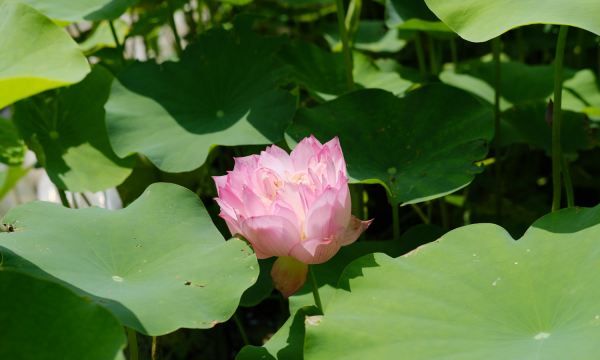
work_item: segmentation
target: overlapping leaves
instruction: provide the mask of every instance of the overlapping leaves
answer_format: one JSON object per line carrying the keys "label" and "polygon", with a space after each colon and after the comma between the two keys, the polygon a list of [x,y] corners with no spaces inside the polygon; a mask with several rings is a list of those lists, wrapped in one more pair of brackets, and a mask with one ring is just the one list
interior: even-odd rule
{"label": "overlapping leaves", "polygon": [[594,274],[600,252],[598,216],[597,209],[572,209],[546,217],[535,223],[519,241],[515,241],[499,226],[488,224],[467,226],[448,233],[439,240],[397,259],[377,254],[364,257],[350,265],[340,281],[341,285],[346,284],[325,307],[325,316],[306,319],[305,358],[310,359],[345,358],[349,359],[402,357],[414,359],[451,358],[472,359],[541,358],[545,359],[586,358],[599,351],[600,314],[594,300],[600,296],[600,282]]}
{"label": "overlapping leaves", "polygon": [[0,252],[3,258],[3,267],[46,278],[66,285],[110,310],[123,324],[145,334],[162,335],[181,327],[196,328],[208,328],[228,319],[235,310],[242,292],[256,281],[258,269],[256,258],[247,244],[237,239],[225,241],[213,225],[201,202],[192,192],[173,184],[154,184],[126,209],[115,211],[93,208],[75,210],[44,202],[34,202],[12,209],[2,221],[13,226],[14,232],[0,234]]}

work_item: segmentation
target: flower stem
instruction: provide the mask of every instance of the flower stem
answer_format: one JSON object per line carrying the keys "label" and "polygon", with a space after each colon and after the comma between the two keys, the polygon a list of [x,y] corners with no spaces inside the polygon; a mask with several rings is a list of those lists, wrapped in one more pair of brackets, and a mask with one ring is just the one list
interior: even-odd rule
{"label": "flower stem", "polygon": [[181,41],[181,39],[178,33],[175,21],[175,8],[173,7],[172,0],[168,0],[167,2],[169,10],[169,24],[172,30],[175,40],[175,45],[177,53],[177,54],[180,58],[183,51]]}
{"label": "flower stem", "polygon": [[158,359],[157,352],[157,337],[155,336],[152,337],[151,352],[151,360],[156,360]]}
{"label": "flower stem", "polygon": [[348,34],[345,23],[345,16],[344,11],[343,0],[336,0],[337,15],[340,38],[342,42],[342,48],[344,59],[346,74],[346,79],[348,90],[350,90],[354,87],[353,72],[352,56],[351,51],[349,47],[349,43]]}
{"label": "flower stem", "polygon": [[138,349],[137,338],[135,330],[128,328],[126,328],[128,340],[129,360],[138,360]]}
{"label": "flower stem", "polygon": [[237,315],[237,313],[234,313],[232,317],[237,327],[244,344],[245,345],[250,345],[250,342],[245,330],[241,321]]}
{"label": "flower stem", "polygon": [[318,307],[322,314],[324,314],[323,306],[322,306],[318,285],[315,274],[314,275],[313,266],[309,264],[309,271],[311,279],[313,296],[314,297],[315,305]]}
{"label": "flower stem", "polygon": [[499,36],[492,40],[493,57],[495,78],[494,83],[495,94],[494,97],[494,127],[495,131],[494,140],[494,147],[496,162],[494,169],[495,171],[495,197],[496,217],[498,224],[501,220],[502,216],[502,174],[500,156],[501,122],[501,111],[500,107],[501,89],[501,59],[500,61],[502,43]]}
{"label": "flower stem", "polygon": [[561,205],[561,170],[562,160],[561,137],[562,114],[561,111],[562,96],[563,68],[564,56],[568,27],[561,24],[558,36],[556,50],[554,69],[554,102],[552,126],[552,166],[553,192],[552,211],[558,210]]}

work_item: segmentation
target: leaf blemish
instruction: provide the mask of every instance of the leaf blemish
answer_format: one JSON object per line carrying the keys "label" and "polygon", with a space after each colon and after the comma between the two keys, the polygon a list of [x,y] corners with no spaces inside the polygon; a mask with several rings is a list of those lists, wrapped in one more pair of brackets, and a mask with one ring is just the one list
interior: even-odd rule
{"label": "leaf blemish", "polygon": [[191,286],[193,285],[195,287],[204,288],[205,286],[206,285],[190,282],[192,281],[187,281],[183,284],[186,286]]}
{"label": "leaf blemish", "polygon": [[15,230],[15,228],[13,224],[8,224],[4,223],[4,225],[3,223],[0,229],[0,232],[14,232]]}

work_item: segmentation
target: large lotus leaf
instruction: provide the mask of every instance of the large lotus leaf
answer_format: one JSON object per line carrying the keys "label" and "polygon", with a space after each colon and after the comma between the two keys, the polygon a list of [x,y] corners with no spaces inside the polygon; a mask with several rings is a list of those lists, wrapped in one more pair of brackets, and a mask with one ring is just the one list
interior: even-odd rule
{"label": "large lotus leaf", "polygon": [[67,21],[74,21],[87,20],[96,21],[106,19],[114,19],[118,17],[130,6],[134,5],[139,0],[79,0],[75,1],[67,0],[19,0],[28,4],[52,19]]}
{"label": "large lotus leaf", "polygon": [[3,271],[0,266],[0,319],[0,337],[1,341],[0,352],[0,359],[23,360],[52,360],[56,359],[73,360],[87,359],[92,360],[101,360],[122,358],[121,349],[126,343],[122,327],[110,312],[85,298],[77,295],[59,284],[11,271]]}
{"label": "large lotus leaf", "polygon": [[110,98],[106,105],[108,130],[111,143],[119,156],[126,156],[135,152],[145,154],[159,169],[170,172],[180,172],[192,170],[203,164],[212,145],[238,145],[265,144],[280,141],[295,111],[295,99],[286,92],[276,89],[280,74],[275,55],[280,42],[248,35],[242,37],[230,32],[216,30],[208,33],[186,49],[180,62],[168,62],[160,65],[152,63],[136,63],[123,71],[113,85]]}
{"label": "large lotus leaf", "polygon": [[104,120],[104,105],[108,97],[113,76],[101,66],[96,66],[92,72],[80,83],[59,91],[55,96],[40,96],[17,103],[13,119],[21,134],[36,152],[52,181],[61,189],[80,192],[87,191],[95,192],[119,185],[130,174],[134,163],[132,158],[120,159],[115,155],[109,143]]}
{"label": "large lotus leaf", "polygon": [[305,359],[362,359],[367,358],[446,359],[592,359],[600,350],[600,311],[596,303],[600,296],[600,282],[595,271],[600,264],[600,229],[596,210],[571,209],[543,219],[534,224],[519,241],[514,241],[504,229],[492,224],[478,224],[457,229],[445,235],[439,240],[397,259],[378,254],[363,257],[349,266],[340,282],[347,281],[345,290],[339,290],[325,308],[325,316],[309,318],[306,323]]}
{"label": "large lotus leaf", "polygon": [[392,204],[414,203],[443,196],[470,183],[480,169],[473,164],[487,154],[487,144],[493,136],[493,118],[490,107],[468,93],[443,84],[432,84],[407,93],[403,98],[398,98],[387,92],[379,90],[359,90],[340,97],[335,100],[314,108],[300,110],[288,131],[293,143],[312,133],[323,142],[339,135],[349,174],[353,181],[384,184]]}
{"label": "large lotus leaf", "polygon": [[425,0],[429,8],[444,22],[464,39],[474,42],[481,42],[489,40],[513,28],[531,24],[562,24],[578,27],[600,35],[600,24],[597,20],[597,15],[600,11],[600,2],[593,0],[575,0],[569,1],[557,0]]}
{"label": "large lotus leaf", "polygon": [[3,223],[12,224],[15,232],[0,234],[0,251],[3,255],[5,268],[13,268],[59,281],[90,297],[110,310],[125,325],[145,334],[162,335],[180,328],[209,328],[228,319],[234,312],[244,290],[254,283],[258,275],[258,264],[252,250],[244,241],[237,239],[225,241],[212,223],[201,202],[194,193],[177,185],[158,183],[150,186],[138,199],[123,210],[113,211],[98,208],[70,209],[52,203],[34,202],[13,209],[3,218]]}
{"label": "large lotus leaf", "polygon": [[0,162],[12,166],[20,165],[23,162],[26,148],[23,140],[19,134],[12,121],[0,117]]}
{"label": "large lotus leaf", "polygon": [[90,71],[88,63],[76,44],[66,32],[40,13],[26,5],[8,0],[0,0],[0,55],[0,109],[16,101],[46,90],[78,82]]}

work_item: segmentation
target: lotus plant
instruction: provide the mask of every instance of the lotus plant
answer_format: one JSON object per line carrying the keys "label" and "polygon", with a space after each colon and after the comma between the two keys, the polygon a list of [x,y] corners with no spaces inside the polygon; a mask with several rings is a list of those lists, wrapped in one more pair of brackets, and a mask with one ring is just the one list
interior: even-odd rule
{"label": "lotus plant", "polygon": [[353,243],[372,221],[363,221],[351,215],[351,203],[346,166],[340,143],[337,137],[322,145],[313,135],[302,140],[290,154],[274,144],[258,155],[235,158],[234,169],[223,176],[213,177],[219,194],[216,200],[221,209],[220,215],[233,235],[239,234],[249,241],[259,259],[277,256],[271,274],[276,288],[286,297],[296,292],[305,282],[309,264],[320,264],[332,258],[342,246]]}

